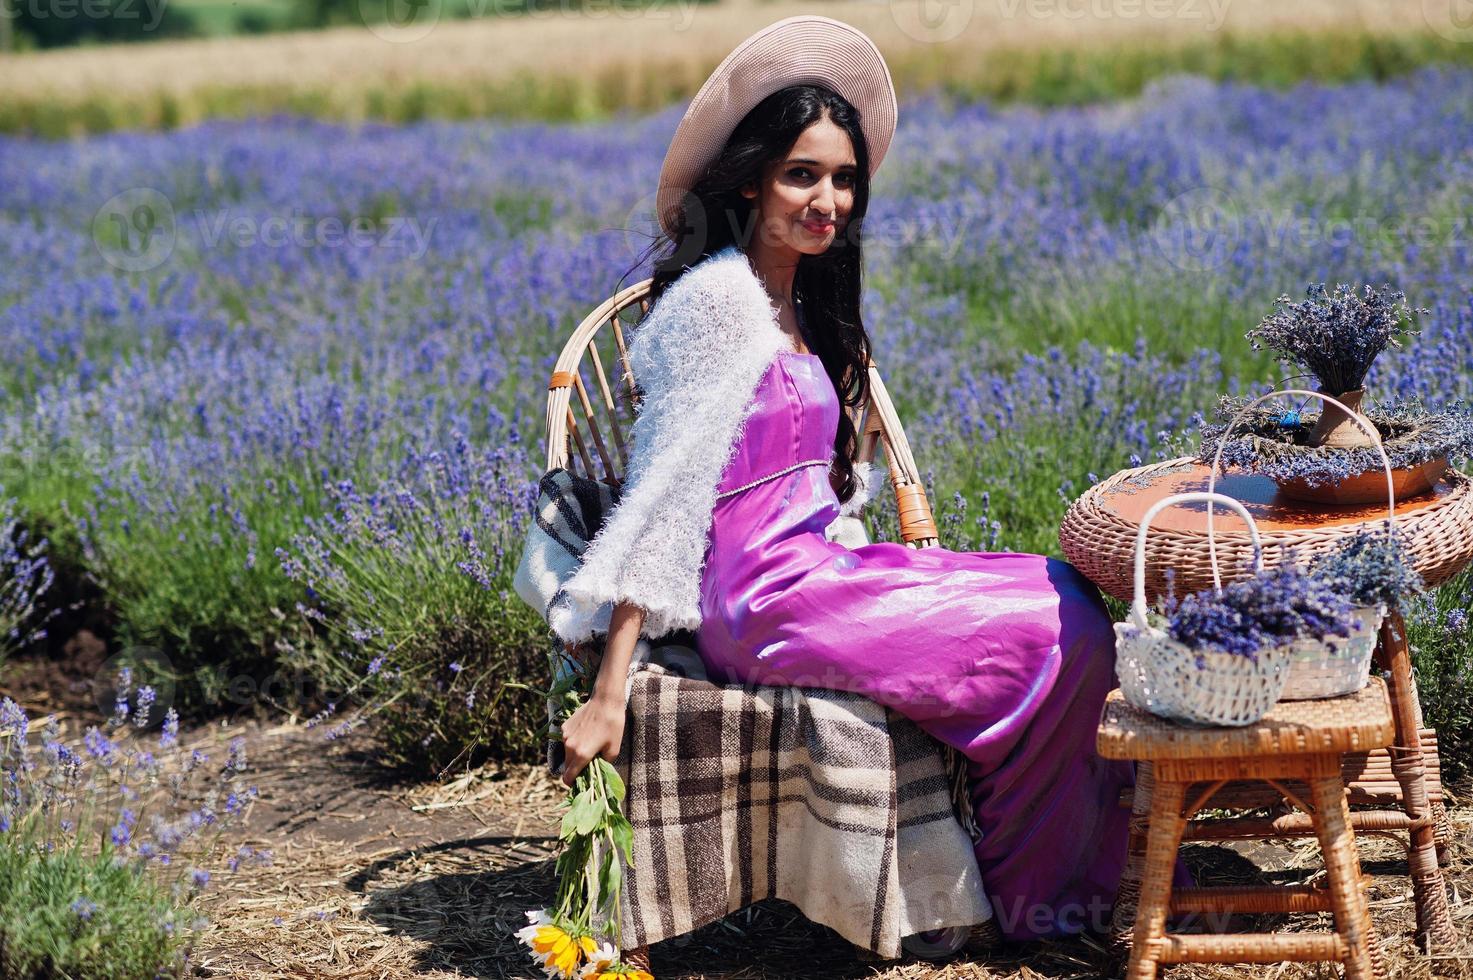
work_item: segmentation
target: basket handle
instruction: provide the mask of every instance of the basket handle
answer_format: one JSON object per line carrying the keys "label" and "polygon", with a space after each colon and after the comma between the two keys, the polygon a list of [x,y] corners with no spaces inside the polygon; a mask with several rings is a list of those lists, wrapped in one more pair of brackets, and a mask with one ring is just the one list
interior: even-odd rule
{"label": "basket handle", "polygon": [[[1381,457],[1387,481],[1388,500],[1387,532],[1389,541],[1393,535],[1395,527],[1395,490],[1391,464],[1382,444],[1378,432],[1367,419],[1336,399],[1322,393],[1299,389],[1282,389],[1269,392],[1254,399],[1237,412],[1220,439],[1209,477],[1208,492],[1213,493],[1220,468],[1222,455],[1231,432],[1249,411],[1264,401],[1282,395],[1297,395],[1317,398],[1323,403],[1332,404],[1344,411],[1371,439]],[[1216,551],[1212,517],[1212,503],[1208,503],[1208,537],[1209,553],[1216,579]]]}
{"label": "basket handle", "polygon": [[[1145,579],[1145,545],[1150,523],[1161,510],[1173,505],[1204,501],[1209,504],[1208,519],[1209,542],[1211,540],[1212,516],[1210,505],[1215,501],[1225,504],[1243,518],[1247,525],[1255,550],[1255,564],[1260,569],[1262,564],[1262,546],[1256,523],[1242,503],[1221,493],[1200,491],[1171,495],[1159,500],[1148,509],[1142,519],[1137,532],[1134,559],[1134,592],[1130,615],[1135,625],[1142,630],[1149,628],[1146,620]],[[1214,553],[1212,561],[1214,587],[1221,590],[1221,581]]]}

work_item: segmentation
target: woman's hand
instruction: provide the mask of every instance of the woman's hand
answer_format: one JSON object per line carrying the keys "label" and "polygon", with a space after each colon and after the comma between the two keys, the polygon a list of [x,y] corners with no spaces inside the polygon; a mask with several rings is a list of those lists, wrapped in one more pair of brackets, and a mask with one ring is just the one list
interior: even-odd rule
{"label": "woman's hand", "polygon": [[622,698],[596,693],[576,710],[562,725],[565,760],[561,775],[562,781],[571,787],[577,776],[594,757],[601,757],[610,762],[616,761],[622,743],[626,712],[626,706]]}
{"label": "woman's hand", "polygon": [[610,762],[616,761],[622,742],[626,711],[626,683],[630,661],[645,618],[645,611],[634,603],[622,601],[615,604],[604,654],[591,695],[561,726],[566,759],[561,774],[563,783],[571,787],[578,775],[593,758],[601,757]]}

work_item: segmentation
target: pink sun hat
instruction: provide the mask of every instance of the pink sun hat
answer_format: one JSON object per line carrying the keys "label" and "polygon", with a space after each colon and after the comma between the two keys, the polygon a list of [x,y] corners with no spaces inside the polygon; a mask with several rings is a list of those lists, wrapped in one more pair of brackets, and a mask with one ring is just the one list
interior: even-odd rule
{"label": "pink sun hat", "polygon": [[890,73],[881,53],[870,38],[852,25],[821,15],[795,15],[777,21],[745,39],[720,63],[692,100],[673,137],[662,166],[655,206],[663,229],[673,237],[679,228],[680,203],[724,146],[736,126],[752,108],[772,93],[793,85],[814,84],[833,90],[857,109],[868,152],[870,176],[875,173],[888,150],[897,121],[897,100]]}

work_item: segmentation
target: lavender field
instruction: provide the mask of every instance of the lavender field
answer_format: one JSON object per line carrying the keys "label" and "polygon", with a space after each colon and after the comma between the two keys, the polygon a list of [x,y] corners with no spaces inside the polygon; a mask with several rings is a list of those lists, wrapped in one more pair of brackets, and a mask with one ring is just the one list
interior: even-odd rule
{"label": "lavender field", "polygon": [[[343,733],[348,703],[415,690],[387,735],[393,755],[444,764],[470,743],[524,760],[536,752],[537,696],[508,681],[539,682],[545,627],[509,588],[542,457],[544,383],[562,340],[595,302],[648,272],[633,265],[653,226],[649,211],[662,152],[682,110],[591,125],[441,123],[355,128],[284,118],[56,143],[0,138],[0,486],[31,535],[47,537],[57,584],[37,603],[86,600],[49,627],[86,619],[121,649],[142,650],[171,669],[172,701],[188,712],[260,700],[309,707],[329,736]],[[1418,395],[1441,408],[1473,394],[1473,71],[1429,68],[1395,82],[1273,91],[1182,77],[1153,83],[1137,101],[1053,111],[912,99],[874,191],[868,227],[866,321],[952,548],[1058,552],[1056,528],[1069,499],[1118,468],[1187,451],[1217,395],[1277,381],[1282,372],[1242,338],[1282,293],[1300,297],[1310,281],[1391,283],[1431,311],[1423,336],[1383,359],[1369,385],[1375,397]],[[1449,768],[1470,763],[1473,651],[1466,576],[1417,606],[1414,637],[1429,720],[1440,728]]]}

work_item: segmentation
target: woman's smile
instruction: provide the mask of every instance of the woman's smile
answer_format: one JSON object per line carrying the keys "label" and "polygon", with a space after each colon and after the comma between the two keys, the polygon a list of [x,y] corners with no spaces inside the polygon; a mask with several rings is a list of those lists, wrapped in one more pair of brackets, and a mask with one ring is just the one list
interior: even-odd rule
{"label": "woman's smile", "polygon": [[820,237],[826,236],[833,231],[835,226],[834,222],[826,219],[805,219],[799,222],[810,233]]}

